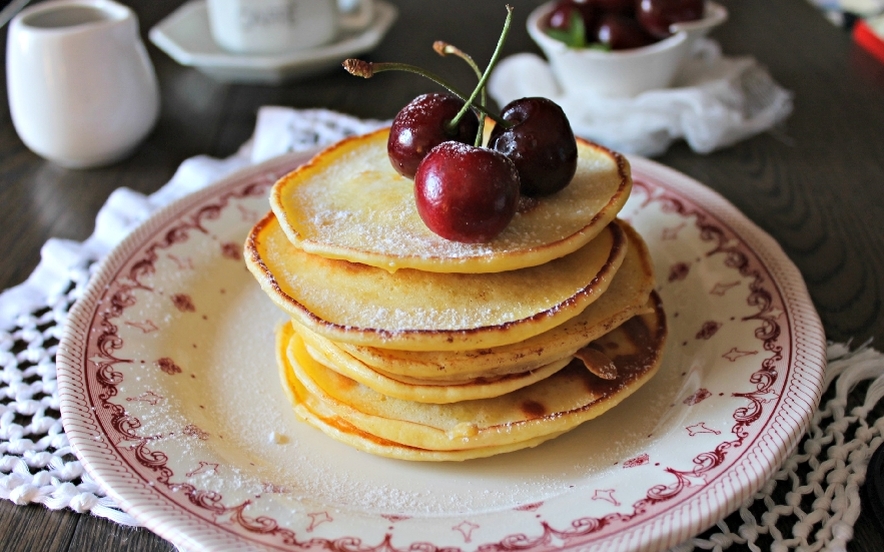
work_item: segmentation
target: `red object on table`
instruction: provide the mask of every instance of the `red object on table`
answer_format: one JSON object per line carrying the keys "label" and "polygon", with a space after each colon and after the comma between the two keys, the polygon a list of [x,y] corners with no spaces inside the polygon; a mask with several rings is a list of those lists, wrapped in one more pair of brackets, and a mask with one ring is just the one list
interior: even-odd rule
{"label": "red object on table", "polygon": [[865,21],[860,19],[853,27],[852,35],[855,42],[865,49],[884,64],[884,38],[875,32]]}

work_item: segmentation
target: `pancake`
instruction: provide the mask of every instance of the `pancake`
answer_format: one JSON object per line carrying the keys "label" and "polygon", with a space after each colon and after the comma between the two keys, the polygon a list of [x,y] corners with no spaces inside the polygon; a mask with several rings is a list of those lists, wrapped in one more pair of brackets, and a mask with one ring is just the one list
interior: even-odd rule
{"label": "pancake", "polygon": [[477,274],[444,274],[408,269],[391,272],[366,265],[322,257],[308,253],[290,243],[271,212],[251,230],[245,245],[246,263],[268,296],[299,324],[331,340],[361,345],[406,350],[464,350],[505,345],[519,342],[549,330],[578,315],[605,292],[626,255],[628,244],[624,227],[617,221],[607,226],[590,242],[573,253],[538,266],[508,272]]}
{"label": "pancake", "polygon": [[304,332],[303,336],[312,346],[321,348],[336,347],[380,373],[402,381],[415,383],[438,382],[460,383],[482,376],[511,374],[533,369],[572,355],[578,349],[616,327],[637,313],[650,309],[646,302],[655,282],[652,260],[644,240],[633,228],[621,221],[629,242],[626,256],[606,292],[577,316],[548,331],[520,342],[498,347],[453,352],[449,351],[407,351],[350,344],[345,342],[332,342],[311,332]]}
{"label": "pancake", "polygon": [[[529,442],[523,442],[505,446],[470,449],[459,451],[434,451],[405,446],[395,442],[379,438],[362,431],[345,421],[320,402],[309,395],[304,387],[295,377],[287,363],[280,362],[279,367],[284,389],[293,405],[294,412],[303,421],[320,430],[332,438],[353,448],[379,456],[396,459],[416,461],[459,461],[490,456],[536,446],[557,435],[544,436]],[[284,335],[280,335],[278,341],[288,343],[288,339]],[[284,346],[278,353],[285,357]]]}
{"label": "pancake", "polygon": [[544,379],[570,363],[570,358],[561,359],[532,370],[498,376],[492,375],[482,375],[456,382],[423,382],[408,378],[401,378],[375,370],[336,347],[313,347],[305,338],[305,333],[293,325],[294,330],[300,339],[293,342],[292,347],[306,347],[307,353],[317,362],[383,395],[417,402],[442,404],[500,396]]}
{"label": "pancake", "polygon": [[386,145],[389,129],[383,129],[370,134],[346,139],[323,151],[307,164],[280,179],[273,187],[270,202],[284,232],[295,246],[311,254],[365,264],[391,271],[405,268],[448,273],[502,272],[540,265],[573,252],[587,244],[613,220],[628,198],[632,184],[628,162],[623,157],[595,144],[578,139],[579,158],[576,174],[570,185],[555,194],[538,199],[522,201],[514,219],[499,236],[487,243],[466,244],[444,239],[429,230],[417,214],[412,181],[396,173],[387,156]]}
{"label": "pancake", "polygon": [[653,312],[634,317],[590,345],[597,356],[609,359],[616,368],[616,379],[604,380],[594,375],[577,359],[553,375],[534,384],[500,397],[440,405],[426,404],[386,397],[321,365],[312,359],[290,326],[284,326],[280,333],[278,352],[283,380],[299,416],[335,438],[362,450],[390,457],[414,460],[461,460],[534,446],[600,415],[618,404],[651,378],[659,367],[667,330],[662,306],[655,292]]}

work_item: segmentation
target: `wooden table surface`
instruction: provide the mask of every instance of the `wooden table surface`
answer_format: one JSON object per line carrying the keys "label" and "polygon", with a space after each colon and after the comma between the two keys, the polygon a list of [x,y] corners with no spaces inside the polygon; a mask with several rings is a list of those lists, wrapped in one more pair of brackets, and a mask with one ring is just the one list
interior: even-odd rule
{"label": "wooden table surface", "polygon": [[[884,66],[853,44],[847,33],[830,24],[804,0],[725,0],[731,19],[713,34],[729,55],[752,55],[763,63],[780,84],[795,92],[794,112],[782,127],[711,155],[698,155],[679,142],[658,160],[713,187],[776,239],[803,273],[830,340],[884,344]],[[222,158],[232,153],[251,135],[258,107],[271,104],[301,108],[326,107],[364,118],[390,118],[412,97],[431,88],[427,82],[410,74],[387,74],[366,82],[337,70],[309,81],[278,86],[229,85],[217,82],[192,69],[180,66],[151,44],[147,45],[161,82],[162,114],[155,130],[131,158],[110,167],[75,172],[54,166],[29,151],[18,138],[10,121],[4,86],[0,86],[0,289],[22,282],[37,264],[41,245],[50,237],[84,240],[92,231],[96,212],[114,189],[124,186],[149,194],[165,183],[184,159],[201,153]],[[397,23],[373,54],[371,59],[406,61],[432,68],[439,60],[429,47],[434,39],[444,39],[463,48],[479,60],[488,60],[504,16],[503,2],[393,0],[401,10]],[[19,506],[0,500],[0,548],[7,551],[147,551],[174,550],[172,545],[146,530],[126,528],[99,518],[35,506]],[[128,0],[139,16],[143,34],[183,2],[179,0]],[[538,1],[510,0],[517,10],[514,28],[504,53],[536,50],[524,29],[524,18]],[[849,551],[884,551],[884,540],[865,511],[858,521]]]}

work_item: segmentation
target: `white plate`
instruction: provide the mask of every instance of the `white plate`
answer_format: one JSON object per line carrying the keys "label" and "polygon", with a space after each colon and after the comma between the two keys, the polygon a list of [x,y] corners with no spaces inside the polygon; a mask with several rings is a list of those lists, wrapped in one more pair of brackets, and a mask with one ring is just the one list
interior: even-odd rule
{"label": "white plate", "polygon": [[799,273],[777,244],[717,194],[683,175],[641,158],[632,159],[636,187],[623,213],[645,235],[653,254],[671,331],[660,373],[647,385],[607,414],[537,448],[464,463],[411,463],[375,457],[350,448],[297,421],[279,383],[273,351],[274,328],[283,318],[244,267],[240,247],[251,224],[268,209],[267,193],[273,180],[307,158],[292,154],[245,171],[164,210],[132,234],[107,258],[72,311],[57,357],[62,419],[73,447],[91,475],[140,522],[181,548],[193,550],[324,548],[368,551],[440,550],[661,549],[677,544],[715,523],[757,490],[795,447],[819,398],[826,359],[822,328]]}
{"label": "white plate", "polygon": [[149,38],[152,42],[180,64],[194,67],[206,74],[223,81],[250,83],[267,83],[274,84],[307,77],[340,65],[343,60],[366,52],[377,46],[397,17],[397,8],[382,0],[376,0],[374,22],[363,31],[345,35],[335,43],[310,49],[272,55],[237,55],[221,49],[211,37],[205,0],[194,0],[185,4],[164,19],[150,30]]}

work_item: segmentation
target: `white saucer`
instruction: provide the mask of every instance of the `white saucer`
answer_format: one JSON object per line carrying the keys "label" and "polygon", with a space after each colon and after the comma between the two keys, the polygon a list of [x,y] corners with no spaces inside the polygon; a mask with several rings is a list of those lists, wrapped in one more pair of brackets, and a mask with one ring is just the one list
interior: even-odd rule
{"label": "white saucer", "polygon": [[369,51],[379,43],[398,15],[397,9],[387,2],[376,0],[374,22],[363,31],[343,36],[338,42],[310,49],[271,55],[239,55],[228,52],[220,48],[211,37],[205,0],[194,0],[185,4],[165,18],[150,30],[149,39],[178,63],[193,67],[219,80],[230,82],[275,84],[313,75],[341,63],[344,59]]}

